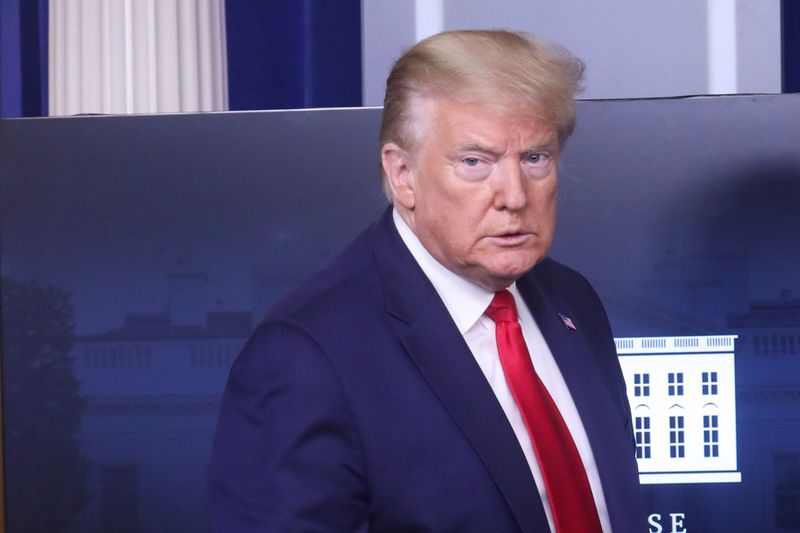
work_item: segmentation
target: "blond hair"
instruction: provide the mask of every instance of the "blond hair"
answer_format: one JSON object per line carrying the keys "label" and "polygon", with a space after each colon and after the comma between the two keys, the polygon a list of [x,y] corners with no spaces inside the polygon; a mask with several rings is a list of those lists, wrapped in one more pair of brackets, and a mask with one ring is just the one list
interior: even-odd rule
{"label": "blond hair", "polygon": [[[509,112],[522,109],[554,125],[561,147],[572,133],[575,123],[575,96],[579,91],[585,65],[564,48],[550,43],[532,34],[500,30],[462,30],[443,32],[422,40],[408,50],[395,62],[387,79],[379,146],[392,142],[407,150],[413,150],[420,140],[418,119],[414,119],[413,105],[422,96],[439,97],[477,103]],[[392,199],[385,175],[381,169],[381,179],[387,198]]]}

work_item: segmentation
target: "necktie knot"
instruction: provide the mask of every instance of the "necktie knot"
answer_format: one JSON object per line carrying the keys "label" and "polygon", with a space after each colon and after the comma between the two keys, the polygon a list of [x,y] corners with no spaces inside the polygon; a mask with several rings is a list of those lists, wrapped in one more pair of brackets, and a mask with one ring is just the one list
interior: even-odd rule
{"label": "necktie knot", "polygon": [[496,293],[485,313],[488,316],[496,323],[503,322],[517,322],[518,318],[516,307],[513,295],[507,290],[501,290]]}

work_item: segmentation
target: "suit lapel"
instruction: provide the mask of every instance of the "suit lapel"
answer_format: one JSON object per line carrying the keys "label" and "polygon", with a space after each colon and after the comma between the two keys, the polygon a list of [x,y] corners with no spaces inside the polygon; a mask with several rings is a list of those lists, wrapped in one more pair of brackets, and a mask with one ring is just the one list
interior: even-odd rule
{"label": "suit lapel", "polygon": [[492,475],[523,531],[539,531],[542,523],[547,523],[537,490],[526,461],[513,432],[493,392],[444,306],[438,299],[426,307],[402,339],[403,344],[430,386],[475,449]]}
{"label": "suit lapel", "polygon": [[547,521],[538,493],[527,463],[509,423],[493,392],[444,305],[400,238],[391,219],[391,211],[387,212],[375,228],[374,249],[383,280],[387,311],[398,320],[398,330],[401,342],[429,385],[484,463],[506,500],[522,531],[531,532],[547,530]]}
{"label": "suit lapel", "polygon": [[538,325],[555,359],[572,397],[588,437],[599,474],[608,510],[615,528],[627,521],[626,517],[632,515],[625,507],[636,502],[638,486],[631,486],[631,480],[637,477],[630,472],[631,458],[631,442],[627,441],[625,431],[619,424],[619,407],[615,404],[605,376],[595,360],[594,352],[603,348],[592,347],[592,342],[603,343],[605,339],[590,339],[585,336],[580,323],[574,323],[576,329],[567,328],[559,314],[570,317],[577,315],[564,300],[556,295],[548,295],[536,281],[535,274],[529,274],[518,281],[518,287]]}
{"label": "suit lapel", "polygon": [[560,316],[576,316],[559,298],[548,297],[535,282],[531,282],[531,277],[527,276],[518,282],[518,287],[551,351],[565,381],[591,440],[596,425],[607,423],[607,421],[599,421],[593,416],[599,412],[613,412],[613,404],[609,393],[598,377],[601,369],[595,364],[595,359],[578,323],[575,330],[568,328]]}

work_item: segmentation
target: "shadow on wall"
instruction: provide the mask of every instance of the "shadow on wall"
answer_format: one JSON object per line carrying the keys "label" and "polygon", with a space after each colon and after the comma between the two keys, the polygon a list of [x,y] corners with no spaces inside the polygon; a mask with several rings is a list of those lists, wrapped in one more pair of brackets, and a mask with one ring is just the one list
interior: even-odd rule
{"label": "shadow on wall", "polygon": [[[706,181],[706,188],[698,190],[694,204],[686,208],[702,214],[696,228],[701,228],[697,241],[702,248],[723,253],[740,253],[747,249],[747,277],[750,298],[777,298],[786,291],[800,291],[800,275],[797,270],[800,263],[800,166],[792,161],[773,160],[753,163],[736,175]],[[787,280],[795,286],[786,286]]]}

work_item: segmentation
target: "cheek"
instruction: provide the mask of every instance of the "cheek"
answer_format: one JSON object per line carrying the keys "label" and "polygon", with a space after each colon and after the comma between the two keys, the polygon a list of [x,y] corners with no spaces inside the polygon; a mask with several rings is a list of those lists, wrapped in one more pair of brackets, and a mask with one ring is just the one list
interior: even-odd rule
{"label": "cheek", "polygon": [[453,187],[447,188],[438,184],[434,187],[429,187],[418,196],[418,204],[417,208],[431,226],[435,226],[437,233],[449,235],[459,240],[468,238],[470,231],[477,231],[484,215],[487,202],[481,195],[464,187]]}
{"label": "cheek", "polygon": [[557,200],[554,194],[553,197],[548,199],[545,205],[545,209],[543,215],[547,220],[548,225],[552,228],[555,224],[557,211]]}
{"label": "cheek", "polygon": [[437,220],[433,228],[442,248],[448,251],[449,255],[456,257],[461,257],[468,253],[470,248],[475,243],[471,239],[471,235],[467,229],[468,225],[461,220],[452,218],[453,213],[449,213],[450,217],[447,218],[443,217]]}
{"label": "cheek", "polygon": [[531,193],[530,198],[532,198],[531,204],[533,208],[530,210],[544,223],[554,224],[557,205],[557,182],[555,178],[553,179],[536,185],[537,186]]}

